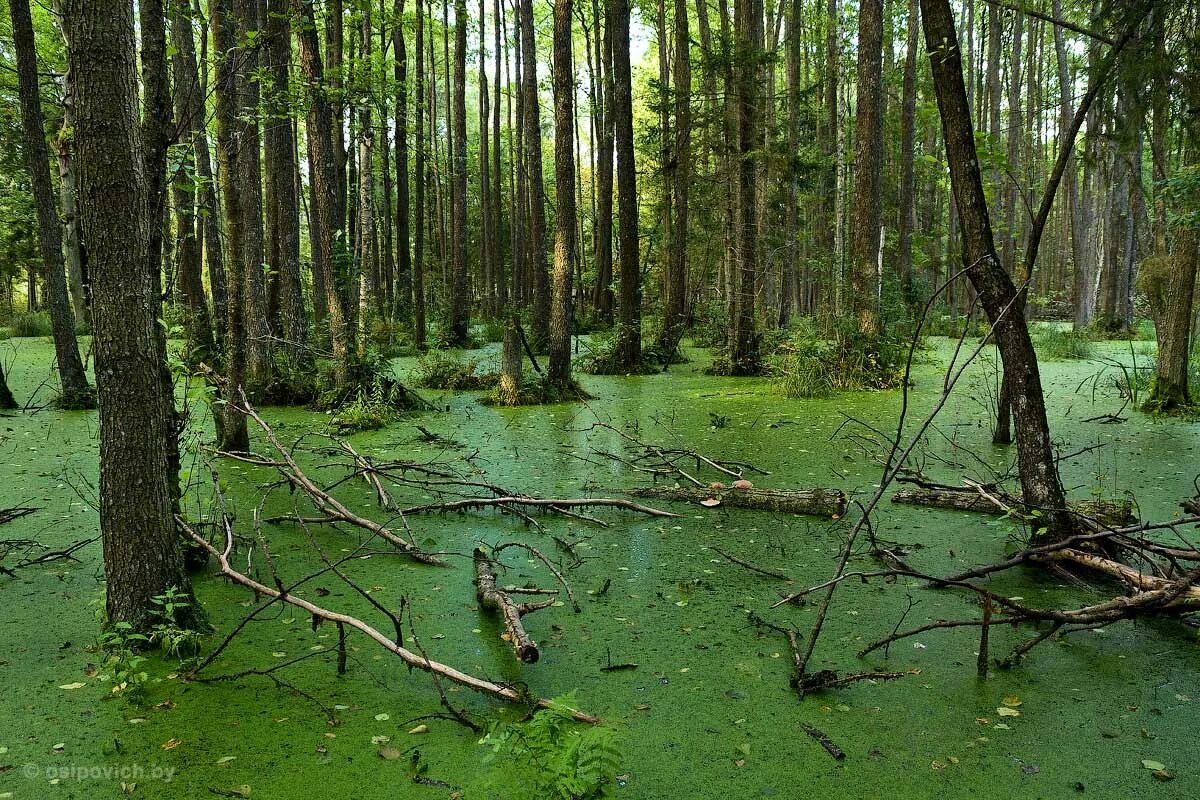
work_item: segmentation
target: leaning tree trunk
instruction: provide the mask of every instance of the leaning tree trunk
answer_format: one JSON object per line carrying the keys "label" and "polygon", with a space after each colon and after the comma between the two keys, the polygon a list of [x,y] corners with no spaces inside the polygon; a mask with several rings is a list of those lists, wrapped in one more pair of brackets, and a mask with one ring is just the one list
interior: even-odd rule
{"label": "leaning tree trunk", "polygon": [[549,383],[559,389],[568,388],[571,378],[572,280],[575,256],[576,232],[576,179],[573,147],[575,81],[572,53],[572,0],[555,0],[553,38],[553,94],[555,129],[554,145],[556,220],[553,284],[549,339]]}
{"label": "leaning tree trunk", "polygon": [[9,0],[13,29],[13,38],[17,67],[24,149],[38,222],[38,236],[44,267],[44,277],[62,393],[58,404],[67,409],[88,409],[96,407],[96,396],[88,382],[75,335],[75,320],[68,295],[62,244],[62,230],[55,201],[39,89],[33,25],[28,0]]}
{"label": "leaning tree trunk", "polygon": [[966,272],[992,325],[1012,395],[1013,415],[1016,423],[1019,474],[1025,503],[1043,514],[1044,527],[1037,532],[1038,540],[1065,536],[1073,529],[1054,457],[1037,361],[1015,286],[997,258],[976,149],[973,126],[963,78],[961,53],[949,0],[921,0],[926,44],[930,57],[954,195],[963,231],[963,256]]}
{"label": "leaning tree trunk", "polygon": [[120,0],[63,0],[63,27],[77,90],[76,122],[81,221],[88,246],[93,292],[93,319],[97,385],[100,404],[100,515],[106,579],[106,610],[108,623],[127,622],[145,631],[155,619],[153,599],[172,588],[191,593],[172,514],[172,497],[167,448],[170,423],[167,413],[171,388],[160,369],[146,363],[147,354],[157,353],[159,299],[155,294],[148,249],[149,233],[146,192],[138,133],[138,88],[132,3]]}

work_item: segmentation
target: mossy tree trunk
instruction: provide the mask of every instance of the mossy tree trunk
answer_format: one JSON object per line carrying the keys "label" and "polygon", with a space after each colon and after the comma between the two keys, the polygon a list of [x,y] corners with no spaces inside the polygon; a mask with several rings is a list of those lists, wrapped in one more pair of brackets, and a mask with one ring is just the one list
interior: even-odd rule
{"label": "mossy tree trunk", "polygon": [[62,392],[59,404],[68,409],[95,408],[96,397],[88,381],[75,336],[75,320],[67,290],[61,227],[54,196],[40,95],[33,24],[28,0],[9,0],[16,60],[24,148],[38,224],[38,239],[44,267],[44,280]]}
{"label": "mossy tree trunk", "polygon": [[191,593],[172,510],[172,483],[167,450],[171,388],[162,370],[146,363],[147,354],[158,354],[159,302],[151,269],[146,189],[138,130],[138,91],[133,6],[126,0],[64,0],[63,26],[77,91],[77,157],[82,227],[88,246],[93,292],[94,345],[100,410],[100,518],[106,578],[106,607],[109,623],[127,622],[144,631],[155,621],[153,598],[172,588]]}
{"label": "mossy tree trunk", "polygon": [[556,221],[552,299],[550,325],[548,381],[557,388],[566,389],[571,380],[572,289],[576,238],[576,206],[575,167],[573,147],[575,78],[573,64],[571,28],[572,24],[572,0],[555,0],[553,38],[553,92],[555,128],[554,146]]}

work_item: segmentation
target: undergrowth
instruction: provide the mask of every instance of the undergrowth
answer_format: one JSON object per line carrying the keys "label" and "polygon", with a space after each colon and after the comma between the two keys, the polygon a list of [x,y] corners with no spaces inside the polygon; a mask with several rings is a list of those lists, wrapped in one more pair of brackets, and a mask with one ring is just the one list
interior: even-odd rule
{"label": "undergrowth", "polygon": [[474,390],[490,388],[496,385],[499,376],[493,372],[479,373],[479,360],[463,358],[450,352],[440,351],[430,351],[418,359],[414,376],[414,383],[420,387],[432,389],[455,390]]}
{"label": "undergrowth", "polygon": [[1078,330],[1051,324],[1039,326],[1034,337],[1035,348],[1041,357],[1048,360],[1085,360],[1093,357],[1095,349],[1092,334],[1087,330]]}

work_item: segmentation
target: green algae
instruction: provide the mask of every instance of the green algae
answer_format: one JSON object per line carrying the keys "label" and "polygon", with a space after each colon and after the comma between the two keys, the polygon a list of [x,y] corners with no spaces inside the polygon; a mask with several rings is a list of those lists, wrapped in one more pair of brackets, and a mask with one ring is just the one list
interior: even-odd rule
{"label": "green algae", "polygon": [[[787,571],[799,586],[827,579],[837,558],[845,523],[733,510],[678,506],[683,518],[667,521],[601,511],[609,529],[555,517],[538,518],[549,533],[573,540],[584,562],[569,573],[584,608],[547,608],[526,620],[544,655],[536,666],[517,664],[496,621],[476,611],[468,561],[440,570],[385,557],[355,562],[354,576],[387,604],[410,599],[417,633],[434,658],[494,679],[524,683],[542,697],[576,690],[579,704],[614,726],[624,751],[622,797],[1075,797],[1193,797],[1200,752],[1193,721],[1200,691],[1195,632],[1172,622],[1126,624],[1042,645],[1018,668],[975,678],[975,633],[944,630],[901,642],[864,664],[914,672],[902,680],[797,699],[788,684],[787,642],[749,622],[750,610],[807,632],[816,611],[810,607],[764,610],[790,587],[727,562],[711,546]],[[183,683],[168,660],[152,659],[149,706],[133,707],[88,673],[97,627],[101,551],[93,544],[77,564],[61,563],[0,578],[0,687],[0,768],[0,797],[120,797],[120,775],[74,774],[80,768],[142,769],[134,797],[191,798],[249,785],[252,797],[440,797],[449,791],[411,783],[409,749],[418,748],[429,777],[477,792],[490,769],[477,736],[450,722],[425,719],[429,732],[409,735],[414,719],[439,710],[432,684],[360,638],[353,638],[347,675],[334,670],[336,634],[282,608],[252,624],[214,668],[214,674],[264,667],[307,653],[317,654],[282,675],[335,712],[336,726],[310,701],[253,677],[234,682]],[[590,424],[599,418],[659,441],[678,435],[702,452],[751,460],[771,473],[758,486],[829,485],[860,496],[871,493],[880,474],[869,449],[835,434],[848,414],[886,430],[894,424],[900,393],[848,393],[812,400],[786,400],[767,380],[706,377],[707,354],[692,350],[689,363],[655,376],[582,378],[589,402],[520,408],[483,407],[477,394],[426,393],[443,410],[351,437],[357,449],[378,458],[445,459],[472,452],[490,482],[541,495],[609,494],[636,479],[618,466],[584,460],[593,446],[618,446]],[[1057,362],[1042,365],[1053,431],[1064,454],[1103,444],[1063,462],[1064,479],[1076,497],[1133,491],[1144,517],[1167,518],[1192,490],[1200,425],[1125,412],[1122,425],[1085,421],[1122,408],[1116,393],[1080,388],[1097,363]],[[96,534],[96,515],[84,501],[97,478],[95,413],[49,410],[0,418],[0,506],[36,505],[39,513],[0,528],[0,537],[35,537],[51,547]],[[901,585],[848,586],[838,595],[812,667],[842,670],[863,668],[853,653],[894,626],[912,598],[905,624],[972,615],[967,598]],[[1011,545],[1012,524],[1002,520],[884,504],[875,522],[882,537],[921,546],[911,559],[932,571],[950,571],[1001,557]],[[517,538],[552,552],[551,538],[498,513],[414,517],[418,540],[439,551],[469,553],[474,544]],[[961,386],[938,422],[946,435],[1002,472],[1011,463],[1012,449],[990,446],[984,368]],[[998,577],[993,587],[1031,602],[1082,602],[1099,596],[1033,570]],[[217,580],[200,578],[195,588],[220,632],[248,612],[252,597]],[[23,340],[8,379],[23,400],[46,376],[53,350],[42,340]],[[231,500],[246,520],[268,471],[242,464],[218,463]],[[302,536],[281,526],[269,529],[282,572],[298,576],[314,568]],[[328,414],[268,408],[264,413],[284,441],[329,425]],[[328,605],[370,617],[370,607],[335,580],[317,580],[306,591]],[[913,419],[931,407],[942,381],[938,365],[926,364],[915,375]],[[455,691],[453,701],[491,718],[516,719],[523,712]],[[544,568],[511,556],[506,581],[550,583]],[[802,732],[802,721],[820,728],[848,754],[836,762]],[[345,484],[338,495],[359,510],[374,513],[369,487]],[[313,529],[327,553],[357,546],[358,537]],[[1001,655],[1030,632],[992,631],[992,653]],[[1160,784],[1141,761],[1163,762],[1177,780]],[[378,757],[380,735],[405,754],[393,762]],[[276,492],[265,512],[286,513],[295,501]],[[998,716],[1004,698],[1020,697],[1019,717]],[[184,500],[193,516],[203,509],[199,488]],[[1121,358],[1121,345],[1100,344],[1098,354]],[[602,673],[601,666],[637,662],[634,670]],[[937,453],[951,452],[944,439],[931,439]],[[309,461],[304,466],[325,477],[336,475]],[[414,421],[439,437],[420,435]]]}

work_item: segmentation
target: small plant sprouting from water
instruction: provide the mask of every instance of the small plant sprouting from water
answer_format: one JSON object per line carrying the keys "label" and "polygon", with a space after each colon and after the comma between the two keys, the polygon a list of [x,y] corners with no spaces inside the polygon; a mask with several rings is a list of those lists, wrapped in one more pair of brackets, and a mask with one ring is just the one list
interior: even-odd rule
{"label": "small plant sprouting from water", "polygon": [[594,800],[613,796],[621,761],[615,730],[603,725],[581,725],[573,720],[571,710],[575,705],[573,693],[555,699],[550,707],[538,711],[527,723],[501,724],[493,728],[480,742],[492,749],[486,760],[498,763],[487,780],[487,788],[493,792],[503,790],[503,796],[512,800],[544,800],[550,798],[558,800]]}

